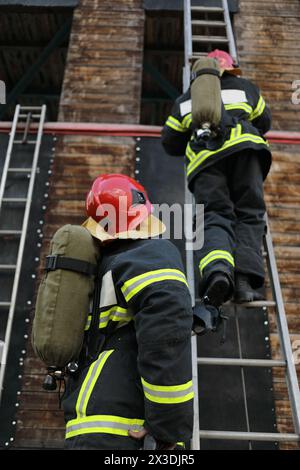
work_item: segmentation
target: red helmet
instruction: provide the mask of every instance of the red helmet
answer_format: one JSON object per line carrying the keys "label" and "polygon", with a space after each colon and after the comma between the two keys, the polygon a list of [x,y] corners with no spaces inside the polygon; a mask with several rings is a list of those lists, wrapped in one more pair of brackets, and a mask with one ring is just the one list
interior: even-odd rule
{"label": "red helmet", "polygon": [[217,49],[215,49],[215,50],[209,53],[208,53],[207,57],[214,58],[218,60],[221,69],[224,70],[228,71],[230,73],[237,74],[241,74],[241,71],[235,63],[231,55],[228,53],[224,51]]}
{"label": "red helmet", "polygon": [[133,230],[152,213],[153,207],[143,186],[133,179],[123,174],[104,174],[97,177],[94,181],[86,199],[86,209],[88,216],[93,218],[96,222],[100,222],[102,226],[106,228],[109,233],[114,234]]}

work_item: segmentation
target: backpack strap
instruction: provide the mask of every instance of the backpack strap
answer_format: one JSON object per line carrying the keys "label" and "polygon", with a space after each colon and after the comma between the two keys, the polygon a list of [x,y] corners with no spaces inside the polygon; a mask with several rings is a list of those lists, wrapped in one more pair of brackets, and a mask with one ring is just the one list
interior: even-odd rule
{"label": "backpack strap", "polygon": [[206,74],[217,76],[218,78],[222,78],[220,77],[220,73],[218,70],[211,68],[204,68],[202,69],[191,73],[191,77],[190,80],[191,84],[200,76]]}
{"label": "backpack strap", "polygon": [[66,257],[58,255],[50,255],[46,257],[46,264],[45,269],[47,272],[52,271],[59,269],[69,270],[88,275],[97,275],[97,265],[81,260],[76,259],[74,258]]}

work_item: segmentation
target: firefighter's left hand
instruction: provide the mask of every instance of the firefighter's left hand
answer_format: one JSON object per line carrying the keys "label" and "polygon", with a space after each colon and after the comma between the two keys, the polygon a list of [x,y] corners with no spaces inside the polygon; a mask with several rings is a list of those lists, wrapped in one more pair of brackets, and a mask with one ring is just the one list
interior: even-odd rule
{"label": "firefighter's left hand", "polygon": [[[139,431],[135,431],[129,430],[128,433],[129,436],[134,439],[140,440],[144,438],[148,433],[148,431],[144,428],[143,428]],[[176,447],[176,443],[166,443],[161,441],[157,441],[157,449],[162,450],[172,450]]]}

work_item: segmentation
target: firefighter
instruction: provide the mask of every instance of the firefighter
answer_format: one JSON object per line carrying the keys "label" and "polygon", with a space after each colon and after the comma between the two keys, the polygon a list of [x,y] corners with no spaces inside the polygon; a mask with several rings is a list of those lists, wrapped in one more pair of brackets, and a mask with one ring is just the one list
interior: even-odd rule
{"label": "firefighter", "polygon": [[266,209],[264,199],[263,184],[271,165],[271,155],[268,143],[263,136],[271,127],[271,116],[269,108],[256,85],[239,76],[241,72],[227,52],[215,50],[207,55],[217,60],[221,74],[222,117],[219,128],[220,136],[197,140],[197,130],[193,125],[191,111],[191,94],[190,89],[177,99],[162,131],[162,144],[169,155],[180,156],[185,154],[188,185],[195,198],[196,204],[204,204],[204,244],[199,253],[200,295],[208,298],[211,304],[218,306],[233,296],[238,303],[260,300],[264,297],[258,290],[264,283],[264,268],[261,250],[262,239],[265,228],[264,214]]}
{"label": "firefighter", "polygon": [[92,310],[88,318],[85,335],[85,344],[79,364],[79,371],[69,378],[63,402],[66,424],[66,449],[140,449],[143,445],[143,439],[147,434],[155,439],[159,449],[172,449],[191,438],[193,423],[193,396],[191,352],[192,309],[190,295],[180,255],[176,247],[167,240],[155,237],[165,230],[163,224],[151,214],[153,207],[144,188],[136,181],[124,175],[110,174],[97,177],[87,197],[86,208],[89,219],[83,224],[102,245],[102,253]]}

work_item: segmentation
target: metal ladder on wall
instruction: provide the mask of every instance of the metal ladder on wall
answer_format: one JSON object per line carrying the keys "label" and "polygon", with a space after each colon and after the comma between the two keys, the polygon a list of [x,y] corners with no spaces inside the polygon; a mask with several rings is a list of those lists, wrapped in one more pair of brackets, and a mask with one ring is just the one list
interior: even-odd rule
{"label": "metal ladder on wall", "polygon": [[[274,301],[251,302],[240,306],[249,308],[268,307],[275,307],[276,317],[282,355],[283,360],[243,359],[240,350],[240,358],[212,358],[198,357],[197,350],[197,337],[192,335],[193,378],[195,391],[194,410],[194,430],[190,448],[196,450],[200,449],[200,439],[211,439],[276,442],[300,442],[300,397],[296,369],[294,363],[287,322],[271,236],[266,215],[267,231],[263,242]],[[219,365],[236,366],[241,368],[243,387],[245,387],[243,368],[248,367],[261,367],[265,368],[280,367],[285,369],[286,378],[293,419],[295,433],[264,433],[250,432],[248,420],[247,421],[247,432],[217,431],[203,430],[200,427],[198,385],[198,365]],[[183,74],[184,92],[189,88],[190,80],[191,63],[202,56],[206,56],[209,51],[217,46],[228,51],[234,59],[238,59],[227,0],[222,0],[222,7],[193,6],[193,0],[184,0],[184,26],[185,58]],[[193,301],[195,302],[195,288],[193,251],[187,248],[186,257],[187,276]],[[192,219],[194,210],[190,210],[187,214],[186,221],[186,240],[192,240]],[[194,206],[193,196],[185,185],[185,202],[189,208]],[[224,31],[223,35],[216,35],[216,31]]]}
{"label": "metal ladder on wall", "polygon": [[[22,225],[20,230],[0,230],[0,237],[8,237],[19,238],[19,241],[16,260],[14,264],[1,264],[1,252],[0,255],[0,272],[9,272],[14,274],[12,289],[10,295],[9,300],[0,302],[0,313],[3,314],[3,310],[8,311],[5,333],[5,338],[0,340],[0,403],[2,395],[9,348],[15,312],[20,277],[23,259],[31,205],[40,150],[44,124],[46,115],[46,106],[36,107],[28,107],[17,105],[14,116],[0,184],[0,221],[2,205],[7,203],[14,204],[24,204],[24,210],[22,220]],[[5,192],[7,185],[8,177],[13,174],[19,174],[28,175],[29,181],[26,197],[22,198],[5,197]],[[24,168],[21,163],[20,167],[11,166],[11,162],[14,150],[17,145],[23,145],[32,146],[32,157],[31,166]],[[30,127],[34,119],[37,126],[37,131],[35,140],[29,140]],[[23,123],[21,138],[16,138],[20,132],[19,127]]]}

